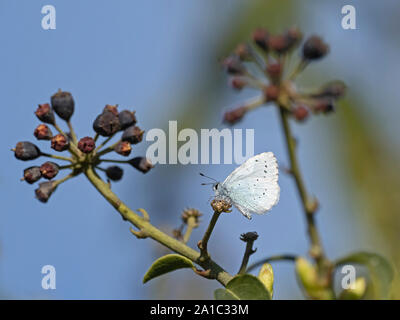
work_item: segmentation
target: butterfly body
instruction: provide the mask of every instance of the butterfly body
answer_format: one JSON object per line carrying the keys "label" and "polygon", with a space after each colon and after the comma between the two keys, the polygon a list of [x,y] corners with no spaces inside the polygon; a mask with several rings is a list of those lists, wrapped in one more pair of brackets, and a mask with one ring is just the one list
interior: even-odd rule
{"label": "butterfly body", "polygon": [[267,152],[256,155],[250,158],[240,166],[233,171],[223,182],[214,184],[215,199],[222,200],[234,205],[244,216],[251,220],[251,213],[263,214],[270,210],[273,206],[277,204],[279,200],[280,190],[278,183],[278,167],[276,159],[272,152]]}

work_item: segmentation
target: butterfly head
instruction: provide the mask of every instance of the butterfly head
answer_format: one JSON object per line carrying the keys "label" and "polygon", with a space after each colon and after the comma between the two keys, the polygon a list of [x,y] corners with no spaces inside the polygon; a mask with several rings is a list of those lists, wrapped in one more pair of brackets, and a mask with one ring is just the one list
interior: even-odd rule
{"label": "butterfly head", "polygon": [[213,184],[213,189],[214,191],[218,191],[218,189],[220,185],[220,184],[221,183],[217,182]]}

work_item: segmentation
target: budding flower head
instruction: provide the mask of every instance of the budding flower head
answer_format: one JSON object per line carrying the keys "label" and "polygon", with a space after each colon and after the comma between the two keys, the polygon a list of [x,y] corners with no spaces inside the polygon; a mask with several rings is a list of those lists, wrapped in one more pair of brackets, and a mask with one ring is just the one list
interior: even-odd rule
{"label": "budding flower head", "polygon": [[95,148],[96,147],[94,139],[90,137],[83,137],[85,138],[81,138],[78,143],[78,149],[84,153],[88,154],[88,153],[92,152]]}
{"label": "budding flower head", "polygon": [[150,160],[144,157],[136,157],[130,160],[129,159],[129,164],[131,165],[138,170],[143,173],[147,173],[148,171],[154,167],[154,166],[150,161]]}
{"label": "budding flower head", "polygon": [[59,171],[59,167],[56,163],[48,161],[41,165],[40,169],[41,175],[45,178],[49,180],[53,178],[57,175]]}
{"label": "budding flower head", "polygon": [[263,28],[257,28],[253,33],[253,37],[252,35],[253,40],[258,46],[259,47],[265,51],[268,51],[268,43],[269,35],[267,30]]}
{"label": "budding flower head", "polygon": [[54,94],[51,98],[51,104],[56,114],[62,119],[66,121],[70,119],[74,112],[74,100],[70,92],[63,91],[62,92],[60,88],[57,93]]}
{"label": "budding flower head", "polygon": [[52,136],[53,136],[51,131],[49,127],[45,124],[40,124],[34,131],[34,136],[39,140],[51,140]]}
{"label": "budding flower head", "polygon": [[316,60],[321,58],[325,56],[329,51],[329,46],[325,43],[323,41],[320,37],[316,36],[310,36],[305,42],[303,46],[303,58],[306,60]]}
{"label": "budding flower head", "polygon": [[308,118],[309,114],[309,109],[302,105],[298,105],[300,106],[296,106],[293,111],[293,115],[296,120],[300,122],[304,121]]}
{"label": "budding flower head", "polygon": [[218,213],[227,212],[231,212],[230,207],[231,209],[231,204],[226,201],[222,200],[218,200],[214,199],[215,200],[211,201],[211,207],[213,208],[214,212]]}
{"label": "budding flower head", "polygon": [[115,146],[114,150],[119,154],[124,156],[128,156],[131,152],[132,148],[130,142],[126,141],[121,141]]}
{"label": "budding flower head", "polygon": [[184,223],[187,223],[189,218],[189,217],[193,217],[197,220],[195,221],[198,222],[198,219],[203,215],[196,209],[192,208],[188,208],[184,210],[181,217]]}
{"label": "budding flower head", "polygon": [[131,126],[124,130],[121,140],[123,141],[127,141],[131,143],[132,144],[136,144],[142,141],[144,132],[137,126]]}
{"label": "budding flower head", "polygon": [[223,119],[224,122],[229,124],[232,125],[236,123],[241,120],[247,111],[247,108],[244,106],[242,106],[235,109],[225,112]]}
{"label": "budding flower head", "polygon": [[36,158],[40,157],[41,153],[38,147],[34,144],[30,142],[24,141],[22,142],[18,142],[14,150],[14,154],[17,159],[25,161],[30,160],[36,159]]}
{"label": "budding flower head", "polygon": [[245,73],[246,71],[245,67],[243,65],[239,59],[238,57],[232,55],[232,56],[227,57],[223,62],[223,66],[225,67],[227,73],[230,74],[240,75]]}
{"label": "budding flower head", "polygon": [[123,174],[123,170],[120,167],[116,166],[111,166],[106,169],[106,174],[109,179],[113,181],[118,181],[122,178]]}
{"label": "budding flower head", "polygon": [[102,136],[104,136],[108,137],[120,130],[120,125],[118,115],[115,115],[113,112],[106,110],[96,118],[93,124],[93,128],[95,132]]}
{"label": "budding flower head", "polygon": [[51,141],[51,148],[59,152],[67,150],[69,147],[69,142],[67,137],[66,137],[62,134],[58,134],[52,138]]}
{"label": "budding flower head", "polygon": [[39,184],[39,188],[38,188],[35,190],[36,198],[40,201],[44,203],[46,203],[55,189],[55,186],[54,181],[49,181],[47,182],[43,182]]}
{"label": "budding flower head", "polygon": [[137,120],[135,115],[135,111],[132,112],[128,110],[122,110],[118,115],[119,120],[121,129],[123,130],[131,126],[136,124]]}
{"label": "budding flower head", "polygon": [[33,166],[24,170],[23,178],[20,180],[25,180],[27,183],[32,184],[39,180],[40,179],[42,175],[41,174],[40,168],[37,166]]}
{"label": "budding flower head", "polygon": [[40,104],[35,112],[35,114],[38,118],[40,120],[45,123],[54,124],[55,124],[55,118],[54,113],[52,109],[49,104],[45,103],[46,104]]}

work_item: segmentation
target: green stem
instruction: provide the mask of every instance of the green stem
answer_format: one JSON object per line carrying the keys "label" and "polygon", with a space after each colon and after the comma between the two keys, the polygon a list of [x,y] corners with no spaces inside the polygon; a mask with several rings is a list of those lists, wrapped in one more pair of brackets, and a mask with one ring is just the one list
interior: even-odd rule
{"label": "green stem", "polygon": [[92,167],[88,166],[84,172],[86,176],[93,185],[102,195],[120,214],[123,219],[127,220],[149,237],[167,247],[173,251],[186,257],[198,264],[206,270],[211,270],[210,274],[215,277],[215,279],[225,286],[232,279],[232,275],[228,273],[214,261],[210,259],[206,261],[200,261],[200,253],[186,245],[186,244],[171,237],[152,225],[145,217],[141,217],[124,204],[111,190],[107,184],[97,176]]}
{"label": "green stem", "polygon": [[61,160],[72,162],[73,162],[75,161],[71,158],[55,155],[41,152],[41,156],[52,158],[56,159]]}
{"label": "green stem", "polygon": [[78,142],[77,137],[72,125],[70,120],[68,120],[67,123],[68,127],[70,131],[71,136],[74,143],[75,144],[79,143]]}
{"label": "green stem", "polygon": [[[97,159],[98,158],[103,155],[108,153],[114,151],[114,149],[118,144],[119,142],[120,144],[121,140],[118,140],[118,141],[106,148],[96,154]],[[104,142],[103,143],[105,144],[107,140],[109,141],[111,137],[109,138]]]}
{"label": "green stem", "polygon": [[289,156],[291,169],[290,169],[291,173],[295,180],[296,186],[300,197],[304,212],[308,228],[308,234],[311,245],[311,252],[316,261],[317,264],[320,269],[324,268],[326,260],[319,233],[315,221],[315,213],[317,206],[313,205],[313,201],[311,201],[307,193],[297,159],[296,150],[296,143],[292,135],[292,134],[288,118],[288,112],[281,107],[279,107],[280,115],[286,142],[287,149]]}
{"label": "green stem", "polygon": [[206,260],[209,259],[208,248],[208,242],[218,219],[221,213],[215,211],[213,215],[206,231],[201,241],[200,246],[201,258],[202,260]]}
{"label": "green stem", "polygon": [[183,237],[183,242],[186,243],[189,241],[191,235],[193,230],[197,225],[196,218],[191,216],[191,217],[188,218],[187,223],[187,228],[185,233]]}
{"label": "green stem", "polygon": [[105,159],[100,159],[101,162],[109,162],[113,163],[128,164],[129,162],[129,160],[121,160]]}
{"label": "green stem", "polygon": [[[95,152],[97,152],[105,145],[114,137],[114,134],[104,140],[101,144],[96,147]],[[98,134],[96,134],[95,139],[97,135],[98,138]]]}

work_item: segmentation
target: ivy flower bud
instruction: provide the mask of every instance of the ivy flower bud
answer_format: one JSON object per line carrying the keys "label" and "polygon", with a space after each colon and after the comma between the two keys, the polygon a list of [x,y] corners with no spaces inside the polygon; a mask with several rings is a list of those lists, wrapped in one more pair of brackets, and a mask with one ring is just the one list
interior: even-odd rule
{"label": "ivy flower bud", "polygon": [[102,136],[106,136],[107,137],[111,136],[115,133],[120,130],[120,124],[118,116],[113,113],[114,112],[109,111],[105,111],[96,118],[93,124],[93,128],[95,132]]}
{"label": "ivy flower bud", "polygon": [[150,161],[150,160],[144,157],[136,157],[130,160],[129,159],[129,164],[133,166],[136,169],[143,173],[147,173],[148,171],[154,167],[154,166]]}
{"label": "ivy flower bud", "polygon": [[14,150],[14,154],[16,158],[23,161],[32,160],[37,158],[40,157],[41,153],[39,148],[34,144],[30,142],[24,141],[22,142],[18,142]]}
{"label": "ivy flower bud", "polygon": [[48,161],[41,165],[40,168],[41,175],[45,178],[49,180],[53,178],[57,175],[59,171],[59,167],[56,163]]}
{"label": "ivy flower bud", "polygon": [[244,78],[240,77],[233,77],[231,80],[231,85],[234,89],[239,90],[243,89],[247,84],[247,82]]}
{"label": "ivy flower bud", "polygon": [[223,119],[224,122],[229,124],[232,125],[236,123],[241,120],[247,111],[247,108],[244,106],[242,106],[235,109],[225,112]]}
{"label": "ivy flower bud", "polygon": [[40,124],[34,131],[34,136],[39,140],[51,140],[51,139],[53,136],[51,131],[49,127],[45,124]]}
{"label": "ivy flower bud", "polygon": [[132,144],[136,144],[142,141],[144,132],[137,126],[131,126],[124,130],[121,140],[123,141],[127,141],[131,143]]}
{"label": "ivy flower bud", "polygon": [[40,179],[42,175],[39,167],[37,166],[31,166],[33,167],[26,168],[24,171],[23,178],[20,180],[25,180],[27,183],[32,184],[39,180]]}
{"label": "ivy flower bud", "polygon": [[109,179],[113,181],[117,181],[121,180],[121,179],[123,175],[123,169],[117,166],[111,166],[106,169],[106,174]]}
{"label": "ivy flower bud", "polygon": [[289,46],[290,48],[291,49],[298,45],[300,42],[303,36],[303,35],[299,29],[295,27],[292,27],[287,31],[285,35]]}
{"label": "ivy flower bud", "polygon": [[82,152],[86,154],[87,154],[93,151],[95,148],[96,147],[94,139],[90,137],[83,137],[85,138],[81,138],[78,143],[78,149]]}
{"label": "ivy flower bud", "polygon": [[215,199],[211,201],[211,206],[215,212],[219,213],[226,212],[231,212],[230,207],[231,209],[231,204],[226,201],[222,200],[217,200]]}
{"label": "ivy flower bud", "polygon": [[38,119],[45,123],[54,124],[55,124],[55,118],[54,113],[52,109],[48,103],[44,103],[46,104],[39,104],[37,110],[35,111],[35,115],[39,118]]}
{"label": "ivy flower bud", "polygon": [[183,222],[187,224],[189,217],[194,217],[197,224],[199,221],[199,219],[202,215],[199,210],[193,208],[189,208],[184,210],[181,216]]}
{"label": "ivy flower bud", "polygon": [[128,110],[122,110],[118,115],[119,120],[121,129],[124,130],[129,127],[136,124],[137,120],[135,115],[135,111],[132,112]]}
{"label": "ivy flower bud", "polygon": [[35,190],[36,198],[40,201],[44,203],[46,203],[55,189],[55,186],[54,181],[49,181],[47,182],[43,182],[39,184],[39,188],[38,188]]}
{"label": "ivy flower bud", "polygon": [[240,60],[245,61],[250,60],[252,56],[251,55],[250,50],[248,45],[244,43],[240,43],[236,48],[234,52],[235,52],[236,56],[237,55]]}
{"label": "ivy flower bud", "polygon": [[67,150],[69,147],[69,141],[67,137],[66,137],[62,134],[58,134],[52,138],[51,141],[51,148],[59,152]]}
{"label": "ivy flower bud", "polygon": [[280,91],[278,86],[274,85],[268,85],[265,89],[264,91],[265,99],[267,102],[271,101],[275,101],[278,99]]}
{"label": "ivy flower bud", "polygon": [[289,42],[286,36],[284,35],[272,35],[274,36],[270,36],[268,40],[268,44],[269,48],[279,54],[282,54],[288,51],[290,47]]}
{"label": "ivy flower bud", "polygon": [[253,33],[252,37],[254,42],[258,45],[257,46],[267,52],[269,48],[268,45],[268,43],[269,35],[267,30],[263,28],[257,28]]}
{"label": "ivy flower bud", "polygon": [[62,119],[66,121],[69,121],[74,112],[74,104],[75,106],[74,100],[70,92],[69,92],[58,90],[58,92],[54,94],[51,98],[51,103],[52,107],[57,115]]}
{"label": "ivy flower bud", "polygon": [[293,115],[296,120],[300,122],[304,121],[308,118],[309,114],[309,109],[302,105],[298,105],[300,106],[296,106],[293,111]]}
{"label": "ivy flower bud", "polygon": [[276,79],[280,77],[282,73],[282,65],[279,63],[269,63],[266,70],[268,74],[271,78]]}
{"label": "ivy flower bud", "polygon": [[316,60],[321,58],[325,56],[329,51],[329,46],[325,43],[323,41],[320,37],[316,36],[310,36],[306,41],[303,46],[303,58],[306,60]]}
{"label": "ivy flower bud", "polygon": [[116,145],[114,149],[116,153],[117,153],[123,156],[128,156],[131,152],[132,148],[130,142],[126,141],[121,141]]}
{"label": "ivy flower bud", "polygon": [[240,75],[245,73],[246,71],[245,67],[243,65],[237,56],[229,56],[223,61],[223,65],[225,68],[227,73],[229,74]]}

